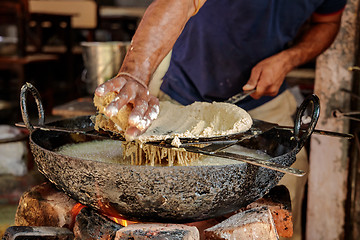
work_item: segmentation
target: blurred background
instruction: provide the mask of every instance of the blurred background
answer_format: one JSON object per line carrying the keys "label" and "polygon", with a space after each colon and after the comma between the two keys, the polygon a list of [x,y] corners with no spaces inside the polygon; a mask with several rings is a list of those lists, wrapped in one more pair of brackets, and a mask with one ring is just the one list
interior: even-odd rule
{"label": "blurred background", "polygon": [[[104,81],[113,77],[117,72],[132,37],[146,8],[152,0],[103,0],[99,1],[87,0],[0,0],[0,7],[0,237],[6,228],[14,224],[14,218],[18,202],[23,192],[45,180],[37,170],[29,150],[27,129],[15,128],[15,123],[22,122],[19,100],[21,86],[26,82],[32,83],[39,91],[44,106],[46,117],[46,122],[53,121],[58,119],[93,113],[95,110],[92,104],[92,94],[99,81]],[[36,104],[32,97],[28,97],[28,106],[30,118],[36,122],[37,114]]]}

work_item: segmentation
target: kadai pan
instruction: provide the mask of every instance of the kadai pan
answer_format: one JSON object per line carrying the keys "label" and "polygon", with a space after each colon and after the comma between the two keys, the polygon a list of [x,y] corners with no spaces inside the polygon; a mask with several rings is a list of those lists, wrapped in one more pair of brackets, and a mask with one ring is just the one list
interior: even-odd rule
{"label": "kadai pan", "polygon": [[[284,174],[273,170],[241,162],[230,165],[180,166],[139,166],[110,163],[71,157],[57,153],[56,149],[66,144],[85,142],[99,139],[98,137],[74,132],[65,132],[40,129],[34,129],[32,125],[28,120],[25,101],[27,93],[38,94],[36,90],[32,85],[27,84],[22,88],[21,97],[21,104],[24,121],[30,132],[30,144],[31,150],[40,172],[59,189],[63,191],[77,201],[111,216],[121,217],[129,220],[147,222],[181,223],[199,221],[223,215],[237,210],[262,197],[280,181]],[[297,154],[311,134],[311,129],[305,134],[301,136],[295,136],[293,131],[273,128],[271,130],[240,142],[239,145],[266,153],[271,157],[268,161],[285,166],[290,166],[295,162]],[[62,128],[71,128],[79,130],[91,128],[94,123],[87,116],[58,121],[49,125]],[[38,99],[39,119],[38,125],[44,125],[44,115],[40,99]]]}

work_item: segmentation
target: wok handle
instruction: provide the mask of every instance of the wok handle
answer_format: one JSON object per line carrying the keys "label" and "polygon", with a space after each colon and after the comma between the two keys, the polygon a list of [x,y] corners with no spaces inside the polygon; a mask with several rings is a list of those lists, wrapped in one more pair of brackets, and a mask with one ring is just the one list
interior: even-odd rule
{"label": "wok handle", "polygon": [[22,86],[20,94],[20,101],[21,111],[22,117],[26,127],[30,132],[34,132],[34,128],[30,122],[28,113],[27,108],[27,96],[28,92],[30,92],[34,98],[37,105],[38,115],[39,119],[38,120],[38,125],[42,126],[45,122],[45,117],[43,105],[38,90],[30,83],[26,83]]}
{"label": "wok handle", "polygon": [[[298,152],[303,147],[307,139],[310,137],[314,130],[318,120],[320,112],[320,102],[318,97],[314,94],[312,94],[306,98],[300,106],[297,112],[294,127],[294,135],[298,145]],[[309,106],[309,104],[312,104],[311,120],[306,129],[301,129],[302,117],[304,116],[304,112],[306,111]]]}

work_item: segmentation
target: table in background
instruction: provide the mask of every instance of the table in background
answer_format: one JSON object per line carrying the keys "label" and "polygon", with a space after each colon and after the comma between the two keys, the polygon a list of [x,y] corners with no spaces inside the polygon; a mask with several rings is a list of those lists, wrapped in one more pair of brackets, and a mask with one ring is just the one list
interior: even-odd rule
{"label": "table in background", "polygon": [[93,103],[93,101],[91,97],[85,97],[83,98],[79,98],[64,104],[57,106],[53,108],[52,113],[53,115],[60,116],[66,118],[70,118],[74,117],[83,116],[93,115],[96,113],[96,109]]}

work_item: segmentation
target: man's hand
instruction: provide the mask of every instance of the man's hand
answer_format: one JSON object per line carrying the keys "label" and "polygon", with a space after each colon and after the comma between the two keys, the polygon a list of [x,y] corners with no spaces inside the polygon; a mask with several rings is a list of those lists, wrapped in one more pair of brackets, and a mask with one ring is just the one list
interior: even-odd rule
{"label": "man's hand", "polygon": [[130,102],[133,106],[133,109],[129,117],[129,124],[130,126],[127,130],[125,134],[127,140],[133,140],[137,136],[144,132],[150,125],[152,121],[156,119],[159,113],[159,102],[157,98],[149,94],[149,92],[146,85],[142,84],[137,80],[132,79],[128,76],[118,76],[106,82],[101,85],[96,89],[95,94],[101,97],[105,95],[110,92],[116,92],[117,95],[113,101],[107,106],[105,114],[109,117],[116,115],[121,108]]}
{"label": "man's hand", "polygon": [[159,103],[158,99],[150,95],[148,91],[147,86],[153,73],[164,57],[168,54],[181,32],[190,17],[194,15],[207,0],[158,0],[153,2],[147,9],[132,39],[132,42],[119,72],[124,72],[128,75],[119,76],[112,79],[99,86],[94,93],[99,96],[103,96],[109,92],[114,92],[118,93],[116,98],[107,107],[107,111],[106,115],[111,116],[115,115],[125,104],[131,103],[134,107],[129,117],[129,127],[124,135],[130,140],[144,132],[150,125],[152,121],[156,118],[159,112]]}
{"label": "man's hand", "polygon": [[249,80],[242,90],[250,90],[256,88],[256,92],[251,95],[254,99],[258,99],[262,96],[266,95],[267,96],[277,96],[279,89],[283,82],[287,74],[291,69],[288,65],[286,53],[282,52],[272,56],[261,61],[253,67]]}
{"label": "man's hand", "polygon": [[253,98],[257,99],[264,95],[275,96],[278,92],[281,85],[285,78],[286,74],[294,68],[307,62],[315,58],[329,47],[334,40],[338,32],[341,22],[342,10],[336,13],[327,15],[322,15],[314,13],[311,18],[311,26],[302,36],[299,42],[290,48],[261,61],[253,68],[248,83],[243,88],[243,90],[250,90],[256,88],[256,92],[251,95]]}

